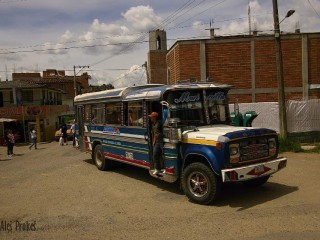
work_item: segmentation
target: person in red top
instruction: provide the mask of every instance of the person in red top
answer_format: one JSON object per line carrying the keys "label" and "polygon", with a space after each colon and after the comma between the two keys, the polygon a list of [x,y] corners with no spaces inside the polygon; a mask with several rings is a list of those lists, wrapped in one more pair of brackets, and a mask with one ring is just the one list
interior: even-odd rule
{"label": "person in red top", "polygon": [[164,173],[164,170],[161,170],[160,158],[161,159],[162,158],[163,148],[163,143],[162,126],[160,122],[158,120],[158,113],[156,112],[152,112],[149,116],[151,123],[151,130],[153,151],[153,155],[154,169],[153,174],[158,175],[156,174],[163,173]]}

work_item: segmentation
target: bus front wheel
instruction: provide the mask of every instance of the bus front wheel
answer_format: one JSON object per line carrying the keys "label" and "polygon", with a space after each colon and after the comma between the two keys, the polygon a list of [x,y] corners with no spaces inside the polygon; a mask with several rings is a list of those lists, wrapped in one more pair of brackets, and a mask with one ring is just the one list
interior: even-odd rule
{"label": "bus front wheel", "polygon": [[185,168],[182,175],[182,186],[183,190],[186,195],[191,201],[195,203],[204,205],[209,204],[213,201],[218,198],[220,192],[221,184],[221,180],[213,172],[208,166],[202,163],[196,162],[197,163],[192,163]]}
{"label": "bus front wheel", "polygon": [[94,157],[93,157],[95,165],[96,165],[98,169],[103,171],[107,170],[111,168],[111,164],[110,160],[106,159],[104,156],[102,145],[97,145],[94,149]]}

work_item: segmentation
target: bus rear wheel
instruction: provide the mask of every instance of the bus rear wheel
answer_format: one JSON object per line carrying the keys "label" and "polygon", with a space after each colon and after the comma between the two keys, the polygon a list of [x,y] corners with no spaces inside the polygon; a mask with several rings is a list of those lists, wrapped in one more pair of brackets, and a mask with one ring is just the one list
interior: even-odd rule
{"label": "bus rear wheel", "polygon": [[96,145],[96,147],[94,149],[94,157],[93,157],[95,165],[96,165],[99,170],[103,171],[107,170],[111,168],[111,160],[105,158],[104,155],[103,149],[102,145],[98,144],[100,145]]}
{"label": "bus rear wheel", "polygon": [[219,177],[215,175],[209,167],[202,163],[196,162],[197,163],[192,163],[185,168],[182,175],[182,187],[184,192],[189,199],[194,203],[206,205],[212,202],[217,199],[220,193],[221,185],[221,181]]}

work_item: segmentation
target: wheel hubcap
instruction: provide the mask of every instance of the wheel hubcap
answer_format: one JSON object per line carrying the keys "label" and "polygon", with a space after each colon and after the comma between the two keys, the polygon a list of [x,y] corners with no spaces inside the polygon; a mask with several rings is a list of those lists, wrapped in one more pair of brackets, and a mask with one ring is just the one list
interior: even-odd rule
{"label": "wheel hubcap", "polygon": [[206,176],[199,172],[195,172],[191,174],[190,173],[188,180],[188,186],[189,190],[193,195],[197,197],[201,197],[208,193],[208,181],[206,177]]}
{"label": "wheel hubcap", "polygon": [[98,166],[101,166],[102,164],[102,157],[100,152],[98,151],[96,154],[96,162]]}

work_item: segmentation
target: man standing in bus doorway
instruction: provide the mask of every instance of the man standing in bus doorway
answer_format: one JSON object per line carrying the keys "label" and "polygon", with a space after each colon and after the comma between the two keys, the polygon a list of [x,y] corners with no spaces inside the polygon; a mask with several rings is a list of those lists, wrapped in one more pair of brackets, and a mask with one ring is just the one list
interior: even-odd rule
{"label": "man standing in bus doorway", "polygon": [[161,159],[162,158],[163,148],[163,142],[162,127],[160,121],[158,121],[158,114],[157,112],[153,112],[149,115],[148,115],[151,121],[151,133],[152,137],[153,157],[154,169],[153,174],[155,174],[156,175],[160,173],[164,173],[164,170],[161,170],[160,158]]}

